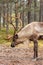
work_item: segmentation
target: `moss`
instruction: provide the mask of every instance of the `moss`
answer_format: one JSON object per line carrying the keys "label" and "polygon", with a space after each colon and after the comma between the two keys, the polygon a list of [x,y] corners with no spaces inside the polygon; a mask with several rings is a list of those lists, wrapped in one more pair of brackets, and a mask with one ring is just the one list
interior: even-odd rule
{"label": "moss", "polygon": [[[0,44],[2,44],[7,43],[12,41],[10,40],[5,40],[6,36],[7,36],[6,31],[6,29],[4,27],[0,32]],[[13,31],[14,33],[13,29],[9,29],[9,34],[12,35],[13,35]]]}

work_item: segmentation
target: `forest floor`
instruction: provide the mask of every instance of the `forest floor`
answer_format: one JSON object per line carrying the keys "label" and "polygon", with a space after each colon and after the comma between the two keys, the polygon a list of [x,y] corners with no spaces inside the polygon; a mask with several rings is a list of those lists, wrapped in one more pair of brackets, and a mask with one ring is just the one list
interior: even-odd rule
{"label": "forest floor", "polygon": [[[19,45],[13,48],[10,47],[10,45],[9,46],[3,45],[3,44],[0,44],[0,65],[43,65],[43,44],[42,45],[41,47],[39,42],[38,54],[39,56],[38,56],[39,57],[38,60],[33,59],[34,51],[33,51],[33,44],[29,44],[29,46],[27,47],[25,45],[22,45],[22,44]],[[43,43],[43,42],[42,42]]]}

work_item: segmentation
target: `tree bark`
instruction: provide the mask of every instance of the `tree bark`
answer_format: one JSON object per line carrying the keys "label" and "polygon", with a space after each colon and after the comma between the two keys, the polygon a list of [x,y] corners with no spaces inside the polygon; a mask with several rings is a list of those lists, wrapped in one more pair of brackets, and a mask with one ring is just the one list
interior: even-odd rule
{"label": "tree bark", "polygon": [[30,23],[30,13],[31,15],[30,6],[30,0],[28,0],[28,4],[27,4],[29,8],[28,15],[28,23]]}
{"label": "tree bark", "polygon": [[3,3],[3,27],[5,27],[5,3]]}
{"label": "tree bark", "polygon": [[0,31],[1,29],[1,5],[0,7]]}
{"label": "tree bark", "polygon": [[8,16],[9,16],[8,13],[9,9],[8,8],[8,2],[7,4],[7,16],[6,27],[6,33],[8,36],[9,27]]}
{"label": "tree bark", "polygon": [[40,0],[40,8],[39,17],[39,21],[43,21],[43,0]]}
{"label": "tree bark", "polygon": [[[18,17],[17,16],[18,12],[17,8],[18,10],[18,2],[19,1],[15,2],[15,17]],[[18,19],[16,18],[15,23],[16,21],[16,30],[18,30]]]}
{"label": "tree bark", "polygon": [[36,21],[36,9],[35,11],[36,7],[36,0],[34,0],[34,21]]}

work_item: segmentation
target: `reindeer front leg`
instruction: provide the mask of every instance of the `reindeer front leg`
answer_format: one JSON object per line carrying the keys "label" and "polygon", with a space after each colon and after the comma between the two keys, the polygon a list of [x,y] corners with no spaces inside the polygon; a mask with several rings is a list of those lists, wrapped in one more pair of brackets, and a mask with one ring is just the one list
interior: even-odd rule
{"label": "reindeer front leg", "polygon": [[38,56],[38,42],[35,38],[33,42],[34,42],[34,58],[37,58]]}

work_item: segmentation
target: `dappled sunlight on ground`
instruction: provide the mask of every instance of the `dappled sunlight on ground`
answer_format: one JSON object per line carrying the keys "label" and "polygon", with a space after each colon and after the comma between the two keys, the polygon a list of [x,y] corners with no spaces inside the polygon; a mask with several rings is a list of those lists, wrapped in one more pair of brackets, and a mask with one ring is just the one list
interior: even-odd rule
{"label": "dappled sunlight on ground", "polygon": [[38,43],[39,49],[38,53],[39,59],[37,61],[34,59],[33,58],[34,54],[33,47],[34,46],[33,43],[32,41],[30,44],[20,44],[13,48],[10,47],[11,43],[11,42],[6,43],[2,44],[0,44],[0,65],[43,65],[43,41],[41,40],[37,42],[40,42]]}
{"label": "dappled sunlight on ground", "polygon": [[0,47],[0,65],[43,65],[43,49],[42,45],[43,45],[41,41],[39,41],[41,42],[41,46],[40,46],[40,43],[39,43],[39,47],[40,47],[39,50],[38,55],[39,55],[39,59],[37,61],[34,59],[33,58],[34,54],[33,47],[33,42],[30,43],[32,44],[29,44],[28,48],[26,44],[20,44],[13,48],[10,47],[11,42],[10,44],[10,42],[3,44],[5,45],[1,44]]}
{"label": "dappled sunlight on ground", "polygon": [[38,43],[39,47],[43,47],[43,40],[39,40]]}

